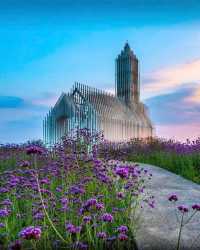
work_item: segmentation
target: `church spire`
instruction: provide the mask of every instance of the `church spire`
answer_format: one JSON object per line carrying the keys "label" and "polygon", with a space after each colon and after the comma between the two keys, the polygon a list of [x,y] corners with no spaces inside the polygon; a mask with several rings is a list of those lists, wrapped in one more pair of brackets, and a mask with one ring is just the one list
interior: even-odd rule
{"label": "church spire", "polygon": [[117,97],[122,100],[127,104],[130,104],[134,102],[139,102],[139,96],[140,92],[139,85],[139,65],[137,57],[134,54],[129,45],[127,40],[124,46],[124,48],[118,56],[116,60],[116,80],[115,89]]}
{"label": "church spire", "polygon": [[127,40],[124,46],[124,51],[130,51],[131,50],[129,45],[128,40]]}

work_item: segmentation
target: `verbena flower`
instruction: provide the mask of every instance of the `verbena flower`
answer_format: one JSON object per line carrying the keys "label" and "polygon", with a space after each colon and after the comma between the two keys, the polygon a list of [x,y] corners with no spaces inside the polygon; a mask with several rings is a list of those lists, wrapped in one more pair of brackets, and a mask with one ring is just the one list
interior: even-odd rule
{"label": "verbena flower", "polygon": [[93,206],[96,206],[97,202],[97,199],[93,198],[88,199],[85,203],[84,208],[88,209],[89,208]]}
{"label": "verbena flower", "polygon": [[72,186],[71,186],[69,190],[70,193],[73,194],[78,195],[79,194],[83,194],[85,191],[83,187],[76,185]]}
{"label": "verbena flower", "polygon": [[128,240],[128,236],[126,234],[122,233],[121,232],[118,236],[118,238],[120,241],[124,241]]}
{"label": "verbena flower", "polygon": [[126,195],[122,192],[118,192],[117,195],[118,200],[119,199],[123,199],[125,196]]}
{"label": "verbena flower", "polygon": [[21,163],[20,161],[19,167],[29,167],[31,165],[29,161],[25,160],[24,159]]}
{"label": "verbena flower", "polygon": [[129,174],[128,168],[126,167],[116,167],[115,173],[122,178],[128,178]]}
{"label": "verbena flower", "polygon": [[184,205],[181,205],[177,207],[180,212],[185,213],[189,212],[189,210],[188,206]]}
{"label": "verbena flower", "polygon": [[69,222],[66,226],[66,230],[70,233],[73,234],[79,233],[81,230],[81,226],[76,226],[70,223]]}
{"label": "verbena flower", "polygon": [[193,206],[192,204],[192,209],[198,211],[200,211],[200,204],[194,204]]}
{"label": "verbena flower", "polygon": [[155,200],[150,200],[148,203],[148,204],[151,208],[155,208]]}
{"label": "verbena flower", "polygon": [[101,218],[103,220],[101,221],[108,222],[112,222],[113,220],[113,216],[112,215],[108,213],[104,213]]}
{"label": "verbena flower", "polygon": [[102,203],[97,203],[96,205],[96,209],[99,210],[105,209],[104,208],[104,204]]}
{"label": "verbena flower", "polygon": [[0,193],[5,193],[9,192],[9,189],[4,187],[1,187],[0,189]]}
{"label": "verbena flower", "polygon": [[67,205],[68,203],[68,199],[64,197],[62,199],[61,197],[61,201],[60,199],[62,205]]}
{"label": "verbena flower", "polygon": [[74,243],[74,248],[76,249],[83,250],[87,250],[88,249],[88,245],[82,242],[79,241]]}
{"label": "verbena flower", "polygon": [[44,218],[44,214],[42,212],[38,212],[32,217],[36,220],[40,220]]}
{"label": "verbena flower", "polygon": [[5,224],[4,223],[0,223],[0,228],[6,227],[5,226]]}
{"label": "verbena flower", "polygon": [[16,241],[10,244],[9,249],[12,250],[21,250],[22,248],[22,244],[20,240],[16,240]]}
{"label": "verbena flower", "polygon": [[12,205],[12,201],[11,203],[10,199],[6,199],[4,200],[0,203],[0,204],[4,206],[11,206]]}
{"label": "verbena flower", "polygon": [[106,232],[98,232],[97,235],[98,238],[102,239],[106,239],[107,235]]}
{"label": "verbena flower", "polygon": [[84,223],[89,223],[91,220],[92,219],[91,216],[84,216],[83,219]]}
{"label": "verbena flower", "polygon": [[41,155],[44,151],[41,147],[34,145],[32,146],[30,146],[26,148],[26,152],[28,155],[35,154]]}
{"label": "verbena flower", "polygon": [[128,231],[128,227],[124,225],[122,225],[116,229],[119,231],[117,232],[122,233],[127,233]]}
{"label": "verbena flower", "polygon": [[176,194],[171,194],[168,198],[169,201],[177,201],[178,199],[178,198]]}
{"label": "verbena flower", "polygon": [[48,178],[44,178],[40,180],[40,184],[50,184],[50,180]]}
{"label": "verbena flower", "polygon": [[3,218],[8,216],[9,214],[9,210],[8,212],[7,208],[2,208],[4,209],[0,209],[0,218]]}
{"label": "verbena flower", "polygon": [[41,236],[41,229],[39,227],[29,226],[25,228],[20,232],[19,236],[24,239],[29,240],[33,240],[31,239],[38,240],[39,240]]}

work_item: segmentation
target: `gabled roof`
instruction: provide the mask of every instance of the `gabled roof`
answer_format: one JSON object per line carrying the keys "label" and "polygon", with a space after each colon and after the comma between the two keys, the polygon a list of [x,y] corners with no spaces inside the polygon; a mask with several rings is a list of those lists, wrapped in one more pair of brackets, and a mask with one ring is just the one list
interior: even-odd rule
{"label": "gabled roof", "polygon": [[126,105],[125,103],[115,96],[100,90],[95,89],[85,85],[79,83],[75,83],[70,93],[66,94],[67,93],[62,93],[52,110],[56,119],[60,117],[68,117],[69,113],[73,114],[76,108],[79,108],[76,103],[75,98],[76,94],[80,95],[80,96],[86,104],[91,106],[98,116],[102,116],[107,118],[124,121],[134,122],[139,125],[144,124],[147,126],[151,126],[151,123],[149,119],[146,114],[144,105],[141,103],[137,104],[132,102],[131,106]]}
{"label": "gabled roof", "polygon": [[139,104],[133,103],[131,107],[127,106],[125,103],[115,96],[111,94],[104,92],[105,91],[95,89],[85,85],[79,83],[75,83],[74,88],[74,89],[78,89],[93,107],[96,111],[98,115],[114,119],[130,121],[134,121],[136,123],[147,123],[151,122],[145,118],[147,117],[143,114],[141,114],[141,106],[144,104]]}

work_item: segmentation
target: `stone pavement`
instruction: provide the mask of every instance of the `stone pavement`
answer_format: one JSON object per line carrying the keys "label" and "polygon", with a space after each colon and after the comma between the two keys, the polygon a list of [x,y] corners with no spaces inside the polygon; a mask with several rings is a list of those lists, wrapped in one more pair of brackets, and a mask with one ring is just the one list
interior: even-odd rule
{"label": "stone pavement", "polygon": [[[140,164],[141,167],[143,167],[153,174],[152,180],[146,185],[148,190],[151,194],[155,196],[156,203],[154,208],[152,209],[146,206],[143,209],[141,216],[141,224],[139,229],[137,233],[137,241],[139,250],[171,250],[176,249],[177,242],[178,236],[178,224],[176,216],[175,209],[172,205],[167,199],[169,194],[174,193],[178,194],[179,200],[177,201],[177,205],[181,204],[189,205],[189,206],[195,203],[200,203],[200,186],[177,175],[165,170],[158,167],[153,166],[146,164]],[[191,222],[185,226],[182,233],[181,246],[180,250],[195,250],[200,249],[200,211],[191,221]],[[199,237],[195,244],[191,247],[193,239],[199,235]]]}

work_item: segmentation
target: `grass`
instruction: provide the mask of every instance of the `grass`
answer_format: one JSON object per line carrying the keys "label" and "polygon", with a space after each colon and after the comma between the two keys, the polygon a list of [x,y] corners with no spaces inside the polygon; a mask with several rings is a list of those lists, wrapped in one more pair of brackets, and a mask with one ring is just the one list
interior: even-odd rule
{"label": "grass", "polygon": [[130,155],[127,158],[128,161],[131,161],[143,163],[154,165],[165,169],[183,177],[187,179],[197,183],[200,184],[200,173],[199,169],[200,165],[200,154],[196,153],[188,155],[180,155],[175,153],[165,152],[152,152],[148,154],[144,154]]}
{"label": "grass", "polygon": [[158,138],[152,138],[148,140],[133,140],[129,142],[125,143],[102,143],[100,152],[102,158],[108,158],[119,159],[123,160],[150,164],[166,169],[187,179],[200,184],[200,140],[198,139],[192,142],[182,143],[171,140],[166,140]]}

